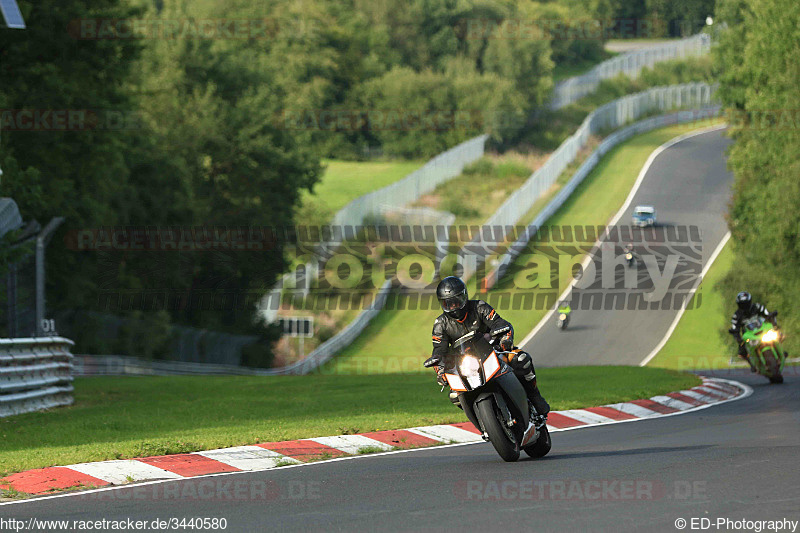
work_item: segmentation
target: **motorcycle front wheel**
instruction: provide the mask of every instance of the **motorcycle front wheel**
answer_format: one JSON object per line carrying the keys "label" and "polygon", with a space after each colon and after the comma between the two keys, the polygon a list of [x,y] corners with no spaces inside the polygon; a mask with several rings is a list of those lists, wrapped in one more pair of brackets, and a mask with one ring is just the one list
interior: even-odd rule
{"label": "motorcycle front wheel", "polygon": [[766,364],[766,368],[769,375],[768,378],[770,382],[774,384],[779,384],[784,382],[783,377],[780,371],[780,365],[777,359],[773,355],[772,353],[764,353],[764,359]]}
{"label": "motorcycle front wheel", "polygon": [[545,456],[551,450],[552,444],[549,432],[545,424],[540,431],[540,435],[534,444],[529,445],[523,448],[526,454],[533,458],[539,458]]}
{"label": "motorcycle front wheel", "polygon": [[475,413],[480,420],[488,435],[490,441],[497,452],[504,461],[509,462],[517,461],[520,455],[514,442],[503,427],[502,418],[496,405],[494,400],[485,400],[475,404]]}

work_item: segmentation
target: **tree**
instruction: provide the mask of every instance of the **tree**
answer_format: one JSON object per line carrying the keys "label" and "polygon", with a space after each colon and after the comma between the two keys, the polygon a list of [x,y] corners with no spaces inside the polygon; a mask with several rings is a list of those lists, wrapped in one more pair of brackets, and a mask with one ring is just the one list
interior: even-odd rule
{"label": "tree", "polygon": [[[735,175],[734,193],[729,218],[737,266],[726,279],[725,286],[732,295],[737,290],[749,290],[770,308],[780,308],[785,328],[797,333],[800,309],[796,296],[800,291],[800,278],[796,266],[800,260],[800,215],[794,207],[800,200],[800,135],[795,109],[800,93],[800,67],[796,59],[800,50],[800,6],[792,0],[765,0],[745,6],[737,0],[726,0],[720,7],[720,14],[725,14],[731,35],[722,36],[719,55],[723,58],[722,95],[730,111],[734,144],[730,152],[729,164]],[[797,345],[796,335],[787,336],[790,348]],[[740,53],[738,61],[734,61],[736,51]]]}
{"label": "tree", "polygon": [[[0,89],[4,112],[0,142],[0,164],[4,170],[0,194],[16,199],[25,220],[36,219],[45,224],[52,216],[66,216],[69,229],[118,224],[127,192],[128,170],[123,157],[132,134],[110,119],[131,117],[134,107],[127,86],[132,66],[142,48],[136,40],[106,39],[85,39],[75,31],[81,21],[133,18],[139,12],[120,0],[43,0],[18,2],[28,26],[24,31],[0,31],[0,76],[4,81]],[[65,248],[63,239],[55,238],[49,247],[48,276],[50,300],[55,303],[69,302],[73,305],[86,304],[86,288],[92,285],[93,270],[79,267],[80,257]],[[56,112],[73,111],[81,117],[68,131],[60,130],[50,118]],[[23,121],[25,114],[38,116],[42,121],[28,130]]]}

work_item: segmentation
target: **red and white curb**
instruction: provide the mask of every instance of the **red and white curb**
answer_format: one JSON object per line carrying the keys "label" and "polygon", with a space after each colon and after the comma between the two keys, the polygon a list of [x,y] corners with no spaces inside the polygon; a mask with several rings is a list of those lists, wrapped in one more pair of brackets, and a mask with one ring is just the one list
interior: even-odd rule
{"label": "red and white curb", "polygon": [[[461,444],[482,442],[480,434],[468,421],[454,424],[418,427],[401,430],[393,430],[267,443],[174,455],[85,463],[32,470],[10,475],[0,480],[0,488],[32,494],[41,494],[77,487],[104,487],[145,481],[179,479],[221,473],[265,470],[281,466],[369,453],[401,450],[445,444]],[[746,397],[752,393],[751,387],[734,381],[702,377],[703,384],[690,389],[645,399],[596,407],[550,412],[547,427],[553,432],[681,414]]]}

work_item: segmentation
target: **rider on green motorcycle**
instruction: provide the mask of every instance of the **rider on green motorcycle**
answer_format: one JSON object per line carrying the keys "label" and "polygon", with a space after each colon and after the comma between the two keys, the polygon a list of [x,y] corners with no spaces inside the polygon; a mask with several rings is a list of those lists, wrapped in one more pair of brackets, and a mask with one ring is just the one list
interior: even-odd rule
{"label": "rider on green motorcycle", "polygon": [[738,355],[746,361],[750,365],[752,373],[758,371],[749,358],[745,342],[742,338],[742,328],[745,322],[752,317],[759,316],[770,322],[777,327],[775,319],[777,315],[777,311],[770,313],[763,304],[752,302],[752,297],[749,292],[743,291],[738,293],[736,298],[737,308],[732,317],[731,324],[729,331],[734,337],[738,344]]}
{"label": "rider on green motorcycle", "polygon": [[558,313],[562,313],[568,315],[571,313],[571,308],[569,302],[565,300],[562,300],[559,304],[558,309]]}

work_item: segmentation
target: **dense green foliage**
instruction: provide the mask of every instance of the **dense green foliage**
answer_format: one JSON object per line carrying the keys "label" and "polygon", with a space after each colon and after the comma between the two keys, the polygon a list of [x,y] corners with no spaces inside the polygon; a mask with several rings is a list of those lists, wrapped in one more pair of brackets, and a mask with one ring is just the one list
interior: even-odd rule
{"label": "dense green foliage", "polygon": [[[647,24],[642,24],[636,36],[644,38],[677,37],[692,35],[702,30],[706,23],[706,18],[715,12],[715,0],[610,0],[612,9],[618,20],[646,20]],[[623,31],[622,37],[627,37]]]}
{"label": "dense green foliage", "polygon": [[797,266],[800,262],[800,215],[795,207],[800,201],[800,136],[796,110],[800,95],[800,4],[793,0],[764,0],[752,3],[739,0],[720,1],[718,17],[728,24],[715,51],[720,70],[721,94],[730,113],[734,143],[730,152],[729,165],[735,175],[734,193],[729,220],[733,240],[736,266],[727,277],[724,285],[732,299],[736,291],[746,289],[770,309],[777,308],[781,314],[779,320],[788,331],[787,344],[790,353],[800,346],[795,338],[800,331],[800,277]]}
{"label": "dense green foliage", "polygon": [[[424,158],[484,131],[500,142],[515,138],[528,117],[550,94],[554,63],[580,65],[603,58],[603,35],[585,35],[586,21],[615,19],[627,7],[613,0],[532,2],[525,0],[409,0],[401,8],[389,0],[329,2],[188,0],[20,0],[27,31],[0,30],[0,109],[6,110],[0,142],[1,194],[16,199],[26,220],[65,216],[67,220],[48,249],[48,314],[58,318],[60,332],[79,338],[81,352],[116,352],[162,357],[170,350],[169,323],[271,338],[276,334],[253,323],[253,302],[271,286],[287,264],[279,242],[262,250],[179,251],[114,249],[76,250],[78,230],[127,226],[204,228],[289,225],[300,217],[298,206],[321,176],[321,157],[357,159],[379,152],[387,156]],[[5,121],[21,110],[89,110],[87,127],[70,130],[21,131]],[[162,294],[160,302],[117,304],[114,295],[139,297],[145,294]],[[248,360],[269,364],[268,342],[248,351]],[[226,298],[235,304],[202,306],[190,302],[193,297]],[[225,34],[234,24],[244,22],[244,33]],[[120,27],[114,20],[144,22]],[[531,36],[519,30],[526,25],[536,29]],[[119,315],[133,319],[119,328]],[[657,8],[647,3],[640,17]],[[322,120],[324,113],[333,113],[335,121]]]}

